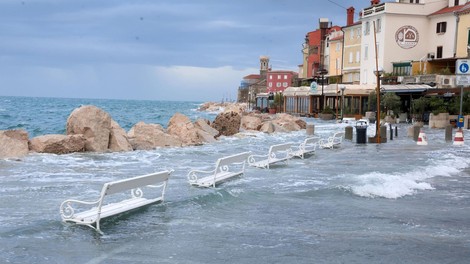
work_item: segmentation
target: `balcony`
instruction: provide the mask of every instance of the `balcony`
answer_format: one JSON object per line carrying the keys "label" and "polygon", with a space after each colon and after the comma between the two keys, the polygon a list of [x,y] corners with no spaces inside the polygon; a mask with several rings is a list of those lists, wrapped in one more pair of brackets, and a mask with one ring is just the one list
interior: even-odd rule
{"label": "balcony", "polygon": [[404,76],[392,76],[382,77],[381,80],[382,84],[390,85],[395,84],[427,84],[436,88],[453,88],[457,87],[456,79],[456,75],[449,75],[429,74],[424,75]]}
{"label": "balcony", "polygon": [[365,18],[365,17],[373,15],[377,13],[381,13],[381,12],[385,11],[385,3],[381,3],[381,4],[369,7],[364,9],[362,17]]}

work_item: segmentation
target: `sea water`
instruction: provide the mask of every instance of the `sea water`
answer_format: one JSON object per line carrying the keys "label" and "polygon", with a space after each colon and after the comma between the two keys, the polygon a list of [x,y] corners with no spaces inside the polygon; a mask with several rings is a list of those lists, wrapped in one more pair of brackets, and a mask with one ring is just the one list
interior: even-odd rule
{"label": "sea water", "polygon": [[[64,155],[32,154],[20,159],[0,160],[0,262],[5,263],[470,263],[470,149],[466,146],[457,147],[445,141],[444,130],[424,128],[429,140],[429,146],[419,146],[405,134],[409,125],[399,124],[397,137],[383,144],[359,144],[345,140],[339,149],[317,149],[314,155],[275,166],[268,170],[247,167],[245,175],[222,184],[216,188],[201,189],[188,186],[187,173],[192,169],[211,170],[217,158],[246,151],[256,154],[266,154],[270,145],[286,142],[300,143],[307,136],[305,131],[272,134],[244,133],[231,137],[222,137],[216,143],[199,146],[116,153],[77,153]],[[201,117],[213,120],[216,114],[195,111],[199,102],[176,102],[0,97],[0,129],[26,129],[31,137],[45,134],[64,133],[66,118],[79,105],[92,104],[105,110],[126,130],[139,121],[165,125],[175,112],[181,112],[194,120]],[[87,227],[61,223],[59,210],[61,202],[70,198],[92,201],[97,198],[103,183],[167,169],[173,169],[164,202],[102,222],[103,236]],[[324,138],[344,129],[345,125],[309,118],[307,122],[315,123],[315,133]],[[368,131],[370,137],[375,132],[372,126]]]}

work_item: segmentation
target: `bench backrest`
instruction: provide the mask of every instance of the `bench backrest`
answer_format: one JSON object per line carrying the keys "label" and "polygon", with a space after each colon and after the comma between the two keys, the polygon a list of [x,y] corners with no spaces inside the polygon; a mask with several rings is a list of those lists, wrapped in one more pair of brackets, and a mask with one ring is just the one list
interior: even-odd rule
{"label": "bench backrest", "polygon": [[318,142],[320,139],[320,137],[316,136],[314,137],[310,137],[305,139],[304,141],[304,145],[314,144]]}
{"label": "bench backrest", "polygon": [[272,145],[269,150],[269,154],[270,154],[281,151],[286,151],[290,149],[291,149],[292,143],[282,143],[284,144]]}
{"label": "bench backrest", "polygon": [[144,186],[158,184],[167,181],[170,175],[171,171],[163,171],[159,172],[136,177],[107,183],[103,187],[102,196],[114,194]]}
{"label": "bench backrest", "polygon": [[216,173],[218,172],[219,168],[221,168],[225,166],[229,166],[231,164],[238,163],[242,163],[246,162],[248,157],[251,153],[249,152],[245,152],[241,153],[225,157],[218,159],[216,163]]}

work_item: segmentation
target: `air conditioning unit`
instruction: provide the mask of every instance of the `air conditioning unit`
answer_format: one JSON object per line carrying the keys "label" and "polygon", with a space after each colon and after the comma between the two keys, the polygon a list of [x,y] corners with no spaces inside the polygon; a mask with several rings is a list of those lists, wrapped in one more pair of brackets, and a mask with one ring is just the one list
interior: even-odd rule
{"label": "air conditioning unit", "polygon": [[432,60],[433,59],[435,58],[435,54],[436,53],[432,52],[427,54],[427,58]]}
{"label": "air conditioning unit", "polygon": [[452,76],[443,76],[441,79],[441,85],[446,87],[451,86],[455,85],[453,84],[453,80]]}

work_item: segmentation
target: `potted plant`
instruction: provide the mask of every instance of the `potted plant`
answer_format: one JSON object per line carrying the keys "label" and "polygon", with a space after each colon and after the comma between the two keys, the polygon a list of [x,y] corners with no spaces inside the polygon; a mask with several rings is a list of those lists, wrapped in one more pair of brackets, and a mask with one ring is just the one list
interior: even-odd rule
{"label": "potted plant", "polygon": [[332,120],[334,117],[334,113],[332,109],[328,106],[325,106],[325,107],[320,114],[320,118],[324,120]]}
{"label": "potted plant", "polygon": [[277,110],[276,107],[277,109],[276,103],[273,101],[269,103],[269,110],[268,108],[269,114],[276,114]]}

